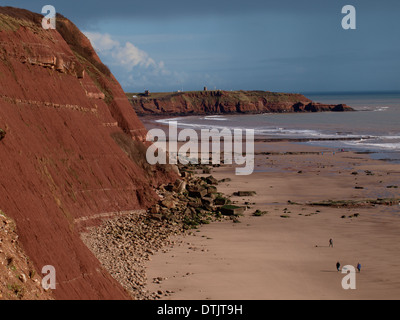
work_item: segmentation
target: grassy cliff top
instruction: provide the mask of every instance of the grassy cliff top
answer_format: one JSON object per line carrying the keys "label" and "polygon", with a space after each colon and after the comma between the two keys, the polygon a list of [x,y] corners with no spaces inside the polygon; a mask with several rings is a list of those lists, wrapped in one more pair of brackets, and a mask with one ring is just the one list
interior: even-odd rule
{"label": "grassy cliff top", "polygon": [[198,98],[204,99],[208,97],[224,97],[224,99],[231,99],[235,101],[252,102],[258,101],[260,99],[266,99],[271,102],[290,102],[296,100],[296,101],[300,100],[311,101],[302,95],[295,93],[285,93],[265,91],[245,91],[243,90],[237,91],[210,90],[206,91],[196,91],[174,92],[160,92],[154,93],[150,92],[147,96],[145,93],[125,93],[129,99],[146,99],[169,100],[180,97],[189,99]]}

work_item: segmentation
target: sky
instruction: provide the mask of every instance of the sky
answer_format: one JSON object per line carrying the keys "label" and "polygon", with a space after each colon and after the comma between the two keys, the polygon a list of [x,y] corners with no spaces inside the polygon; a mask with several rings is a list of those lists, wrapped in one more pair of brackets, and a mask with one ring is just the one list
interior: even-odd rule
{"label": "sky", "polygon": [[[202,90],[205,85],[210,89],[235,90],[261,90],[290,92],[396,91],[400,90],[400,1],[396,0],[204,0],[141,0],[115,0],[111,1],[97,0],[41,0],[0,1],[0,5],[23,8],[40,13],[44,5],[53,5],[57,11],[75,23],[91,41],[101,59],[111,70],[126,92],[141,92],[148,90],[155,92]],[[342,19],[347,15],[342,13],[344,5],[353,5],[356,11],[356,30],[346,30],[342,28]]]}

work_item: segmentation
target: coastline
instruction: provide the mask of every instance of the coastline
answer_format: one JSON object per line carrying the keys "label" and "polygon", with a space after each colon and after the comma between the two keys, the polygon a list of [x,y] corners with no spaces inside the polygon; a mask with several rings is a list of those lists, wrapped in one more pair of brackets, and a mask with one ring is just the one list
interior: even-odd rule
{"label": "coastline", "polygon": [[[239,190],[251,190],[257,193],[253,197],[230,197],[239,205],[250,206],[236,224],[231,221],[217,222],[202,226],[187,236],[179,236],[174,240],[175,244],[155,253],[147,264],[147,289],[151,292],[173,292],[161,298],[177,300],[237,299],[250,300],[279,299],[397,299],[400,295],[400,257],[396,254],[400,248],[397,234],[400,224],[398,206],[373,205],[340,207],[328,206],[312,206],[307,203],[334,200],[358,200],[396,197],[400,171],[400,165],[371,159],[368,154],[341,152],[328,148],[302,145],[283,141],[271,143],[255,141],[256,161],[255,172],[250,176],[235,176],[232,166],[226,165],[213,169],[211,173],[217,179],[231,178],[231,182],[221,183],[217,189],[225,194],[231,195]],[[335,266],[338,260],[342,266],[362,263],[362,271],[357,276],[357,290],[344,290],[340,284],[345,275],[337,272]],[[268,211],[264,216],[253,216],[255,210]],[[332,237],[335,248],[329,248],[328,241]]]}
{"label": "coastline", "polygon": [[[342,150],[351,151],[357,154],[369,154],[371,159],[378,160],[382,160],[394,163],[400,163],[400,144],[393,139],[390,133],[387,137],[377,136],[377,132],[367,132],[347,133],[343,135],[330,133],[322,131],[312,132],[311,135],[300,130],[293,129],[296,133],[292,133],[287,136],[280,134],[260,134],[256,128],[254,139],[255,142],[273,143],[285,142],[302,145],[306,147],[313,146],[338,151]],[[161,117],[155,116],[153,117],[148,116],[140,118],[147,130],[155,128],[163,129],[168,137],[168,125],[166,120],[173,119],[181,120],[182,122],[178,128],[178,132],[184,128],[191,128],[184,117]],[[219,130],[223,129],[222,121],[214,121],[214,123],[199,124],[196,120],[197,115],[194,120],[195,124],[193,128],[200,136],[200,128],[215,128]],[[223,120],[227,119],[232,120],[226,114]],[[248,117],[252,115],[244,115],[241,117]],[[290,127],[286,131],[291,132]],[[322,112],[313,115],[323,114]],[[391,146],[397,144],[395,148]],[[372,114],[369,110],[367,113]]]}
{"label": "coastline", "polygon": [[144,93],[125,93],[138,116],[151,115],[183,116],[188,115],[206,115],[237,114],[241,115],[246,114],[281,113],[303,113],[322,112],[326,111],[333,112],[342,112],[355,111],[352,107],[342,103],[336,104],[327,104],[313,101],[301,94],[255,90],[248,91],[242,90],[237,91],[217,90],[209,90],[205,87],[203,91],[173,92],[161,92],[151,93],[149,90]]}

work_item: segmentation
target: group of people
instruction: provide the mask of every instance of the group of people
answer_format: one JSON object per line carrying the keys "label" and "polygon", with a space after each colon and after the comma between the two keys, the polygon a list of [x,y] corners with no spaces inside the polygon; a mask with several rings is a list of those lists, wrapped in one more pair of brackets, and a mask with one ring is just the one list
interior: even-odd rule
{"label": "group of people", "polygon": [[[357,263],[357,267],[356,267],[359,273],[360,271],[361,273],[361,264],[359,263]],[[340,262],[337,262],[336,265],[337,270],[339,273],[340,269]],[[329,247],[332,247],[333,249],[333,239],[330,239],[329,242]]]}

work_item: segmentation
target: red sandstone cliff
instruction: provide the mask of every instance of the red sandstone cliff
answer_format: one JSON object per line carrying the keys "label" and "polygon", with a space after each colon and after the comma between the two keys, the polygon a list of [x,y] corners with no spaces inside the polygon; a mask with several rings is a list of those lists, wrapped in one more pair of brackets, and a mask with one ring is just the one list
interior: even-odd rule
{"label": "red sandstone cliff", "polygon": [[244,114],[297,112],[347,111],[351,111],[354,109],[342,104],[334,105],[315,103],[301,94],[279,93],[264,91],[219,91],[176,92],[178,93],[155,93],[147,96],[142,94],[127,94],[134,109],[138,115],[192,115],[215,114],[230,114],[239,113]]}
{"label": "red sandstone cliff", "polygon": [[57,289],[53,291],[56,299],[129,299],[128,294],[104,269],[80,239],[79,233],[84,226],[95,222],[105,213],[144,208],[155,202],[156,196],[152,186],[173,178],[175,174],[164,169],[147,166],[143,158],[144,147],[141,141],[147,132],[137,117],[118,82],[101,62],[85,36],[68,20],[58,15],[57,30],[45,30],[41,28],[42,16],[25,10],[0,7],[0,127],[4,132],[0,144],[0,209],[16,221],[20,242],[39,273],[43,265],[53,265],[56,269]]}

